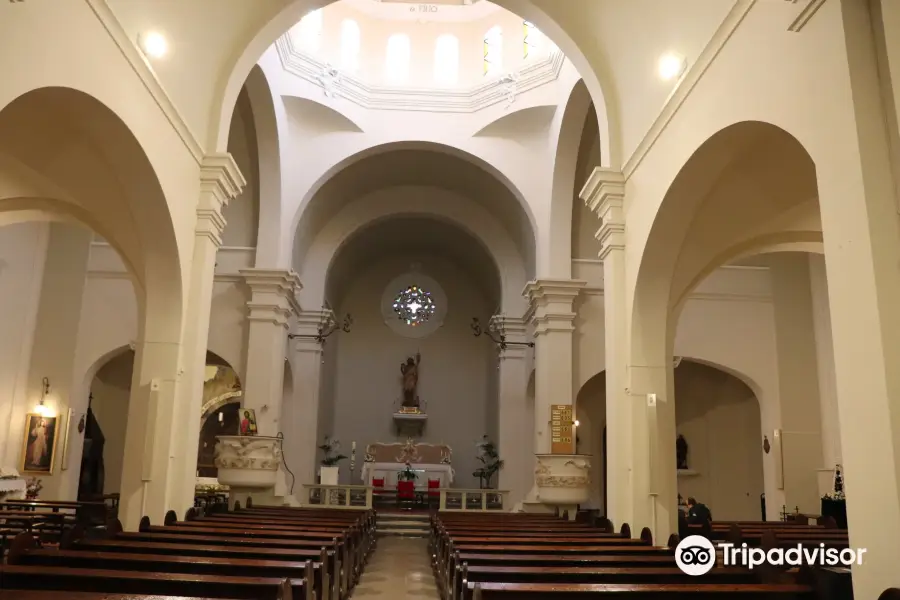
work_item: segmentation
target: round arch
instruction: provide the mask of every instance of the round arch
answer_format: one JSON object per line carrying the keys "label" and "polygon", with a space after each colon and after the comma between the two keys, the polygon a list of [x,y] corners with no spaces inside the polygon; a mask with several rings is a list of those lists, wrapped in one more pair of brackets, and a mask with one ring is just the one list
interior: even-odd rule
{"label": "round arch", "polygon": [[105,238],[118,252],[137,283],[140,312],[139,328],[142,333],[146,323],[152,323],[154,340],[178,343],[180,339],[182,304],[182,285],[179,252],[168,204],[155,170],[143,148],[130,129],[112,109],[90,94],[68,87],[44,87],[23,93],[0,110],[0,211],[38,211],[38,216],[55,215],[80,221]]}
{"label": "round arch", "polygon": [[551,194],[549,240],[547,245],[548,253],[548,272],[556,274],[560,277],[571,277],[572,239],[573,212],[577,191],[576,172],[582,135],[591,104],[591,97],[583,79],[579,79],[569,92],[562,116],[558,122],[558,130],[550,137],[556,141]]}
{"label": "round arch", "polygon": [[280,238],[282,215],[282,182],[280,141],[283,136],[278,124],[284,120],[278,120],[276,104],[273,99],[273,93],[266,73],[259,65],[255,65],[250,71],[244,84],[249,102],[256,133],[256,146],[258,157],[258,202],[259,210],[257,227],[256,264],[263,265],[277,264],[278,253],[281,242]]}
{"label": "round arch", "polygon": [[[612,91],[611,77],[603,52],[592,38],[586,35],[581,45],[589,46],[583,49],[556,20],[533,0],[496,0],[496,4],[534,24],[553,41],[572,63],[584,79],[596,107],[601,129],[602,154],[605,167],[618,167],[622,161],[621,134],[618,128],[611,127],[609,123],[619,123],[618,110],[613,94],[604,94],[604,89]],[[215,102],[213,106],[213,121],[210,133],[209,146],[221,151],[226,150],[229,125],[239,92],[251,70],[266,50],[309,11],[327,6],[337,0],[294,0],[272,15],[270,19],[262,21],[264,25],[249,34],[241,43],[241,48],[226,67],[224,76],[215,94]],[[589,61],[585,54],[590,54],[595,60]]]}
{"label": "round arch", "polygon": [[335,182],[343,175],[347,175],[352,167],[363,165],[365,160],[386,156],[394,152],[411,151],[425,153],[437,153],[458,159],[464,165],[468,165],[486,174],[512,196],[508,207],[501,207],[515,214],[509,214],[510,219],[520,218],[521,224],[518,228],[526,230],[521,233],[521,253],[531,267],[530,271],[534,270],[533,266],[537,244],[536,233],[538,229],[534,215],[524,195],[506,175],[484,159],[459,148],[433,142],[422,142],[402,141],[378,144],[352,154],[335,163],[320,176],[307,191],[292,218],[291,227],[294,237],[291,242],[295,252],[295,259],[304,254],[302,250],[297,251],[298,240],[310,232],[313,236],[318,229],[315,223],[310,223],[310,217],[321,217],[318,203],[321,197],[320,192],[326,184]]}
{"label": "round arch", "polygon": [[500,277],[503,310],[513,314],[521,314],[525,306],[521,292],[527,281],[526,270],[515,246],[503,227],[483,207],[463,196],[441,189],[427,189],[412,202],[396,192],[397,188],[376,192],[351,202],[332,219],[317,235],[303,261],[299,271],[305,285],[301,293],[305,304],[317,306],[324,302],[327,275],[339,250],[358,232],[380,220],[398,216],[420,216],[447,221],[468,233],[482,244],[494,261]]}
{"label": "round arch", "polygon": [[817,195],[815,166],[809,153],[795,137],[778,126],[763,121],[743,121],[733,123],[718,131],[701,144],[681,168],[667,191],[655,216],[638,265],[632,300],[631,357],[640,364],[665,366],[671,359],[677,319],[673,319],[673,310],[702,279],[699,275],[714,267],[717,259],[733,258],[773,244],[818,242],[821,238],[821,224],[818,232],[784,221],[784,216]]}

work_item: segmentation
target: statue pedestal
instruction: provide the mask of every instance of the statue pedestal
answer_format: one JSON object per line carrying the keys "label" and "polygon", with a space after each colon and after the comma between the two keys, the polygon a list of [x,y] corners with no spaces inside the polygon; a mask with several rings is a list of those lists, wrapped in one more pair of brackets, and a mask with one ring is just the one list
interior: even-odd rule
{"label": "statue pedestal", "polygon": [[274,490],[277,478],[277,472],[282,461],[281,438],[258,436],[218,436],[215,451],[215,464],[218,469],[218,482],[229,487],[229,505],[237,500],[245,504],[247,497],[252,495],[256,504],[265,505],[268,501],[274,501]]}
{"label": "statue pedestal", "polygon": [[427,415],[418,409],[402,408],[393,414],[393,420],[398,436],[417,437],[421,437],[427,422]]}
{"label": "statue pedestal", "polygon": [[565,510],[569,512],[570,519],[574,519],[577,505],[587,503],[589,498],[591,455],[538,454],[535,472],[535,483],[537,491],[537,500],[543,504],[558,507],[561,511]]}

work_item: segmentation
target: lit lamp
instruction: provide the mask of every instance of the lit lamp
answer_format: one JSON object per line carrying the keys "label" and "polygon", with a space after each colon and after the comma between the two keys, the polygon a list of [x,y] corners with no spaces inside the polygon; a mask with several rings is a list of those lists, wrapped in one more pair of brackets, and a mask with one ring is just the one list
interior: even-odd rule
{"label": "lit lamp", "polygon": [[36,406],[34,411],[42,416],[48,416],[50,411],[49,410],[45,403],[46,398],[49,394],[50,389],[49,380],[47,377],[42,377],[42,388],[41,397],[38,404]]}

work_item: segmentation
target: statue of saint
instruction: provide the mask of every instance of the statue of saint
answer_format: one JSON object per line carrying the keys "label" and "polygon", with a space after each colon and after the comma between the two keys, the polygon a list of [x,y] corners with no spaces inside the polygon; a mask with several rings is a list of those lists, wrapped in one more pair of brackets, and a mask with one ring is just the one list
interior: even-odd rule
{"label": "statue of saint", "polygon": [[419,408],[419,399],[417,395],[418,371],[420,360],[420,354],[418,353],[413,357],[407,358],[406,362],[401,364],[401,371],[403,382],[403,397],[402,406],[409,408]]}
{"label": "statue of saint", "polygon": [[687,461],[688,451],[688,445],[686,440],[683,435],[679,435],[676,440],[676,447],[677,469],[688,469]]}

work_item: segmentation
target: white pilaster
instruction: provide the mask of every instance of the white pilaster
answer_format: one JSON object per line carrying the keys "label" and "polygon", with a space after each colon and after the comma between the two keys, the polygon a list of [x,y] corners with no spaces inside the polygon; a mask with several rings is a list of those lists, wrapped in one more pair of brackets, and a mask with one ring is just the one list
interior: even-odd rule
{"label": "white pilaster", "polygon": [[[627,394],[627,319],[625,269],[625,219],[624,210],[625,180],[621,172],[596,167],[580,193],[582,200],[600,219],[601,224],[595,236],[600,243],[599,258],[603,261],[606,376],[607,477],[605,514],[618,528],[623,522],[633,523],[632,466],[632,416],[629,407],[633,407],[634,399]],[[595,435],[601,436],[603,431],[595,431]]]}
{"label": "white pilaster", "polygon": [[181,515],[193,504],[203,388],[216,254],[222,242],[221,237],[226,224],[222,211],[229,201],[238,195],[246,182],[232,156],[227,153],[205,155],[200,168],[200,195],[198,203],[190,281],[187,293],[181,342],[180,378],[178,385],[176,413],[183,427],[173,427],[167,431],[172,439],[170,459],[171,468],[181,472],[181,476],[170,491],[166,507]]}
{"label": "white pilaster", "polygon": [[535,328],[535,370],[534,448],[536,454],[549,454],[551,450],[550,421],[550,407],[555,404],[574,404],[573,360],[574,302],[586,282],[578,280],[556,279],[540,279],[528,283],[524,291],[531,304],[531,313]]}
{"label": "white pilaster", "polygon": [[321,325],[331,317],[331,311],[323,310],[312,311],[302,310],[297,316],[293,333],[301,336],[292,340],[289,353],[293,371],[293,396],[290,422],[282,423],[282,430],[285,435],[285,463],[294,473],[297,489],[303,484],[314,483],[316,475],[316,455],[319,442],[320,398],[320,390],[323,348],[321,343],[315,339]]}
{"label": "white pilaster", "polygon": [[289,320],[292,313],[301,312],[295,296],[301,287],[299,277],[293,271],[262,269],[256,268],[239,271],[251,290],[251,298],[248,303],[249,315],[249,332],[247,345],[244,406],[255,409],[260,436],[276,436],[281,430],[280,424],[283,392],[284,368]]}
{"label": "white pilaster", "polygon": [[498,489],[509,490],[509,507],[513,507],[524,499],[532,484],[533,456],[534,407],[526,402],[528,378],[527,362],[528,348],[523,345],[526,341],[527,327],[523,319],[498,316],[491,318],[504,333],[506,342],[519,342],[500,349],[500,358],[498,396],[499,412],[499,454],[505,465],[500,471]]}

